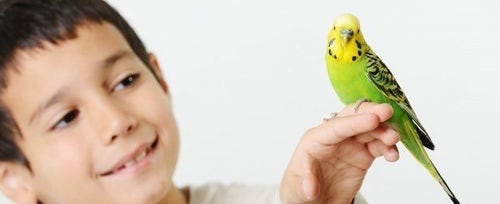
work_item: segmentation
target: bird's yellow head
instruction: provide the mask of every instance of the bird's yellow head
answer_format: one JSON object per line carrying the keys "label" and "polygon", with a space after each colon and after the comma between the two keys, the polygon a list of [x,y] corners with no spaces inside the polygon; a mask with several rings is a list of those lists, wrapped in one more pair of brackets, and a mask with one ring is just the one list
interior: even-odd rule
{"label": "bird's yellow head", "polygon": [[360,25],[358,19],[354,15],[350,14],[342,14],[335,19],[334,24],[329,33],[328,38],[328,44],[326,56],[327,59],[342,63],[346,63],[355,62],[361,58],[364,55],[368,48],[362,34],[360,29]]}

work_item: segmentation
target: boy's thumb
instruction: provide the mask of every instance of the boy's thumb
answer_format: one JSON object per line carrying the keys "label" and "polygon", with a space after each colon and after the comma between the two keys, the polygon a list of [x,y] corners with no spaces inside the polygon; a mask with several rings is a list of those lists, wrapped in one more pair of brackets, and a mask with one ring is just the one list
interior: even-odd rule
{"label": "boy's thumb", "polygon": [[310,202],[316,200],[320,192],[320,186],[318,181],[312,173],[309,172],[302,175],[290,175],[283,181],[281,191],[281,196],[283,203],[305,203]]}

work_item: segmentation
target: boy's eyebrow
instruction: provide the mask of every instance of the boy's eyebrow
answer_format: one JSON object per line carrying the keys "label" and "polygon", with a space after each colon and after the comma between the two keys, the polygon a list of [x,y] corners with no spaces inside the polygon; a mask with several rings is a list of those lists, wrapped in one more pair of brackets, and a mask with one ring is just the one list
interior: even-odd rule
{"label": "boy's eyebrow", "polygon": [[29,121],[29,125],[30,124],[37,118],[38,118],[42,111],[48,107],[56,103],[62,99],[64,97],[65,93],[64,89],[61,89],[57,91],[56,94],[51,97],[45,102],[37,108],[31,117]]}
{"label": "boy's eyebrow", "polygon": [[104,60],[103,61],[100,66],[102,68],[112,67],[116,62],[123,58],[128,58],[133,56],[132,52],[128,50],[121,50],[119,51],[118,51],[112,55],[108,57]]}
{"label": "boy's eyebrow", "polygon": [[[66,92],[64,88],[59,90],[51,97],[48,100],[38,107],[30,118],[29,123],[30,124],[40,115],[43,110],[60,101],[66,94]],[[128,50],[121,50],[117,52],[106,58],[101,62],[99,62],[99,68],[105,68],[112,67],[115,63],[121,59],[131,57],[133,56],[132,52]]]}

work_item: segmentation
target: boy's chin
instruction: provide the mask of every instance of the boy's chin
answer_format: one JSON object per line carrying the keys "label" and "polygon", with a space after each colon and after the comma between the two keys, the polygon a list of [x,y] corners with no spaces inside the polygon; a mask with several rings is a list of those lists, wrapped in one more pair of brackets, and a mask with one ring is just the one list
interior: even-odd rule
{"label": "boy's chin", "polygon": [[167,199],[168,195],[175,188],[171,182],[164,181],[166,182],[157,182],[155,185],[142,188],[140,187],[132,188],[132,190],[130,191],[118,194],[116,195],[121,195],[124,197],[119,198],[120,202],[112,202],[115,203],[128,203],[147,204],[151,204],[160,203],[162,200]]}
{"label": "boy's chin", "polygon": [[115,186],[107,186],[104,197],[108,197],[105,201],[101,200],[94,202],[86,202],[89,203],[126,203],[149,204],[154,204],[159,203],[166,198],[170,191],[175,188],[170,178],[165,175],[160,175],[154,180],[149,178],[148,181],[142,181],[137,183],[131,182]]}

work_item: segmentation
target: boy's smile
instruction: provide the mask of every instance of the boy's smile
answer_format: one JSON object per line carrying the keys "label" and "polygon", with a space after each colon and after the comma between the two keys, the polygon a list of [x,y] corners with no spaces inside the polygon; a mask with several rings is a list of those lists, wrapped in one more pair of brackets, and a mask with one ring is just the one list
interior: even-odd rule
{"label": "boy's smile", "polygon": [[155,59],[152,55],[153,72],[137,57],[118,30],[110,24],[84,23],[78,26],[76,30],[77,37],[55,44],[43,43],[43,48],[17,51],[13,70],[8,72],[8,86],[1,95],[1,99],[10,110],[21,132],[17,142],[30,163],[31,170],[29,182],[38,198],[47,203],[157,203],[174,189],[171,179],[176,165],[178,153],[178,132],[171,108],[170,99]]}
{"label": "boy's smile", "polygon": [[153,141],[144,143],[135,148],[129,153],[117,158],[112,167],[102,173],[99,174],[99,176],[111,176],[130,173],[134,173],[146,168],[149,163],[151,159],[152,155],[156,149],[158,142],[158,137],[155,137]]}

